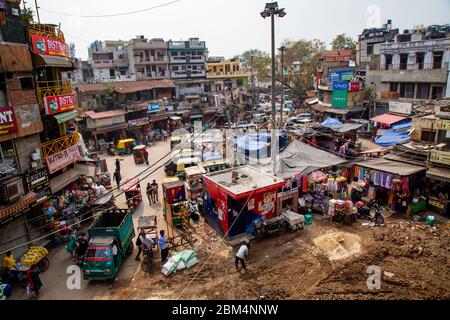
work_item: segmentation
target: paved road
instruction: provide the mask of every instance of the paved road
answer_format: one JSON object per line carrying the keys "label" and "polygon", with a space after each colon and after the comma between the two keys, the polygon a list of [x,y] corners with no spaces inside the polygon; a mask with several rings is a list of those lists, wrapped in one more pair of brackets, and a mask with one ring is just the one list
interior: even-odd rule
{"label": "paved road", "polygon": [[[107,299],[118,290],[126,290],[132,280],[135,273],[140,264],[132,258],[127,259],[116,282],[113,285],[102,282],[95,282],[81,281],[81,289],[77,290],[69,290],[66,285],[67,280],[70,275],[66,273],[67,268],[72,264],[72,260],[62,245],[50,251],[50,267],[41,277],[43,285],[39,299],[56,300],[60,299],[69,300],[80,300]],[[145,189],[148,182],[152,182],[154,178],[160,184],[165,176],[163,168],[141,181],[141,188],[143,191],[143,203],[134,213],[133,218],[136,228],[138,218],[142,216],[158,215],[158,226],[161,228],[167,228],[163,219],[161,205],[150,206],[145,195]],[[133,177],[149,167],[146,165],[135,165],[132,154],[131,156],[118,157],[121,161],[121,171],[123,179]],[[160,142],[148,149],[149,155],[150,165],[152,165],[170,151],[170,143]],[[15,286],[11,299],[29,299],[24,289]],[[107,159],[108,168],[111,175],[115,168],[115,157],[104,155],[100,156]],[[125,196],[121,195],[117,198],[116,203],[119,207],[126,208]],[[151,172],[163,162],[159,162],[155,167],[146,171],[145,176]],[[162,194],[161,186],[159,189],[161,200]],[[169,157],[163,160],[167,161]]]}

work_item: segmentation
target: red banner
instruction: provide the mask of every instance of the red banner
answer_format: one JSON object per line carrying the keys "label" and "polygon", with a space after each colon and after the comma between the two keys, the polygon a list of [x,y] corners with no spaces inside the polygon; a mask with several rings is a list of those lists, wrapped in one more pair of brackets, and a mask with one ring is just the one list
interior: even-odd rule
{"label": "red banner", "polygon": [[43,55],[58,56],[69,57],[69,46],[64,42],[60,40],[41,36],[33,35],[32,38],[33,52],[36,54]]}
{"label": "red banner", "polygon": [[45,111],[47,115],[51,115],[75,109],[76,105],[76,101],[75,94],[73,93],[69,93],[71,94],[67,94],[58,96],[48,96],[44,98]]}
{"label": "red banner", "polygon": [[350,85],[350,89],[349,91],[353,92],[357,91],[361,91],[362,89],[362,83],[360,82],[351,82]]}
{"label": "red banner", "polygon": [[15,116],[13,107],[0,107],[0,135],[4,135],[16,132],[18,130]]}

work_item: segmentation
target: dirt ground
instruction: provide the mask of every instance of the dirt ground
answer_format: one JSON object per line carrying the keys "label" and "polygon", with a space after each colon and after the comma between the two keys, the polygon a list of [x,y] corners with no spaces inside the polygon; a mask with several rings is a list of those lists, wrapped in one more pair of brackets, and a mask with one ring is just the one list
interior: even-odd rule
{"label": "dirt ground", "polygon": [[[362,226],[361,221],[351,226],[343,226],[323,220],[320,216],[315,216],[313,225],[295,233],[251,243],[248,271],[237,272],[234,266],[234,256],[233,249],[219,239],[216,233],[203,223],[195,226],[195,236],[198,240],[193,247],[198,251],[200,263],[191,269],[166,277],[160,273],[162,262],[155,260],[155,269],[151,275],[145,275],[139,268],[127,289],[119,289],[110,299],[248,299],[254,300],[263,299],[275,300],[280,299],[308,300],[325,299],[380,299],[384,300],[401,299],[450,299],[450,276],[449,259],[450,245],[448,224],[439,224],[434,229],[430,228],[423,230],[403,219],[388,218],[386,227]],[[379,266],[383,273],[380,290],[368,290],[367,280],[370,275],[367,271],[368,266]]]}

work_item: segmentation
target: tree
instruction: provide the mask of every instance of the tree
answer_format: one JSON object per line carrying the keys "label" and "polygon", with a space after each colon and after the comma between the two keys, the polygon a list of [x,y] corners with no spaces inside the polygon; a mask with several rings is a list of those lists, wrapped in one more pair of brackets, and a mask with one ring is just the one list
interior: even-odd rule
{"label": "tree", "polygon": [[106,91],[107,91],[105,99],[105,101],[107,105],[107,107],[112,108],[116,107],[118,103],[118,95],[115,87],[114,84],[110,83],[105,83]]}
{"label": "tree", "polygon": [[[317,72],[319,67],[319,62],[322,52],[326,50],[326,46],[325,43],[317,39],[309,40],[302,39],[297,41],[285,40],[282,44],[286,49],[284,56],[284,60],[285,72],[287,69],[287,73],[284,78],[284,84],[290,87],[293,92],[294,93],[301,96],[305,95],[307,91],[314,88],[314,76]],[[281,74],[279,71],[276,79],[281,80]],[[280,61],[280,55],[278,55],[278,61]]]}
{"label": "tree", "polygon": [[259,80],[265,80],[270,79],[271,61],[270,55],[266,52],[262,51],[258,49],[252,49],[246,51],[240,55],[240,60],[248,66],[254,73],[255,77]]}
{"label": "tree", "polygon": [[351,37],[346,36],[345,32],[344,34],[340,34],[335,37],[331,44],[333,50],[352,50],[355,54],[356,48],[356,44]]}
{"label": "tree", "polygon": [[31,24],[33,20],[34,11],[32,9],[28,8],[23,8],[21,11],[21,18],[23,22],[27,25]]}

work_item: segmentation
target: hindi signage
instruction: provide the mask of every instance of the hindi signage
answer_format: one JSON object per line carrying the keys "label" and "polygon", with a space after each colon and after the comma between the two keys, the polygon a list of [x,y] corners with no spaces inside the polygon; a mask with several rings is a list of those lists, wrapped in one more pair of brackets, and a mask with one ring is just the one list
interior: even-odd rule
{"label": "hindi signage", "polygon": [[58,153],[54,155],[49,156],[46,160],[49,169],[51,175],[52,174],[62,169],[70,164],[75,162],[81,158],[81,156],[78,145],[75,145]]}

